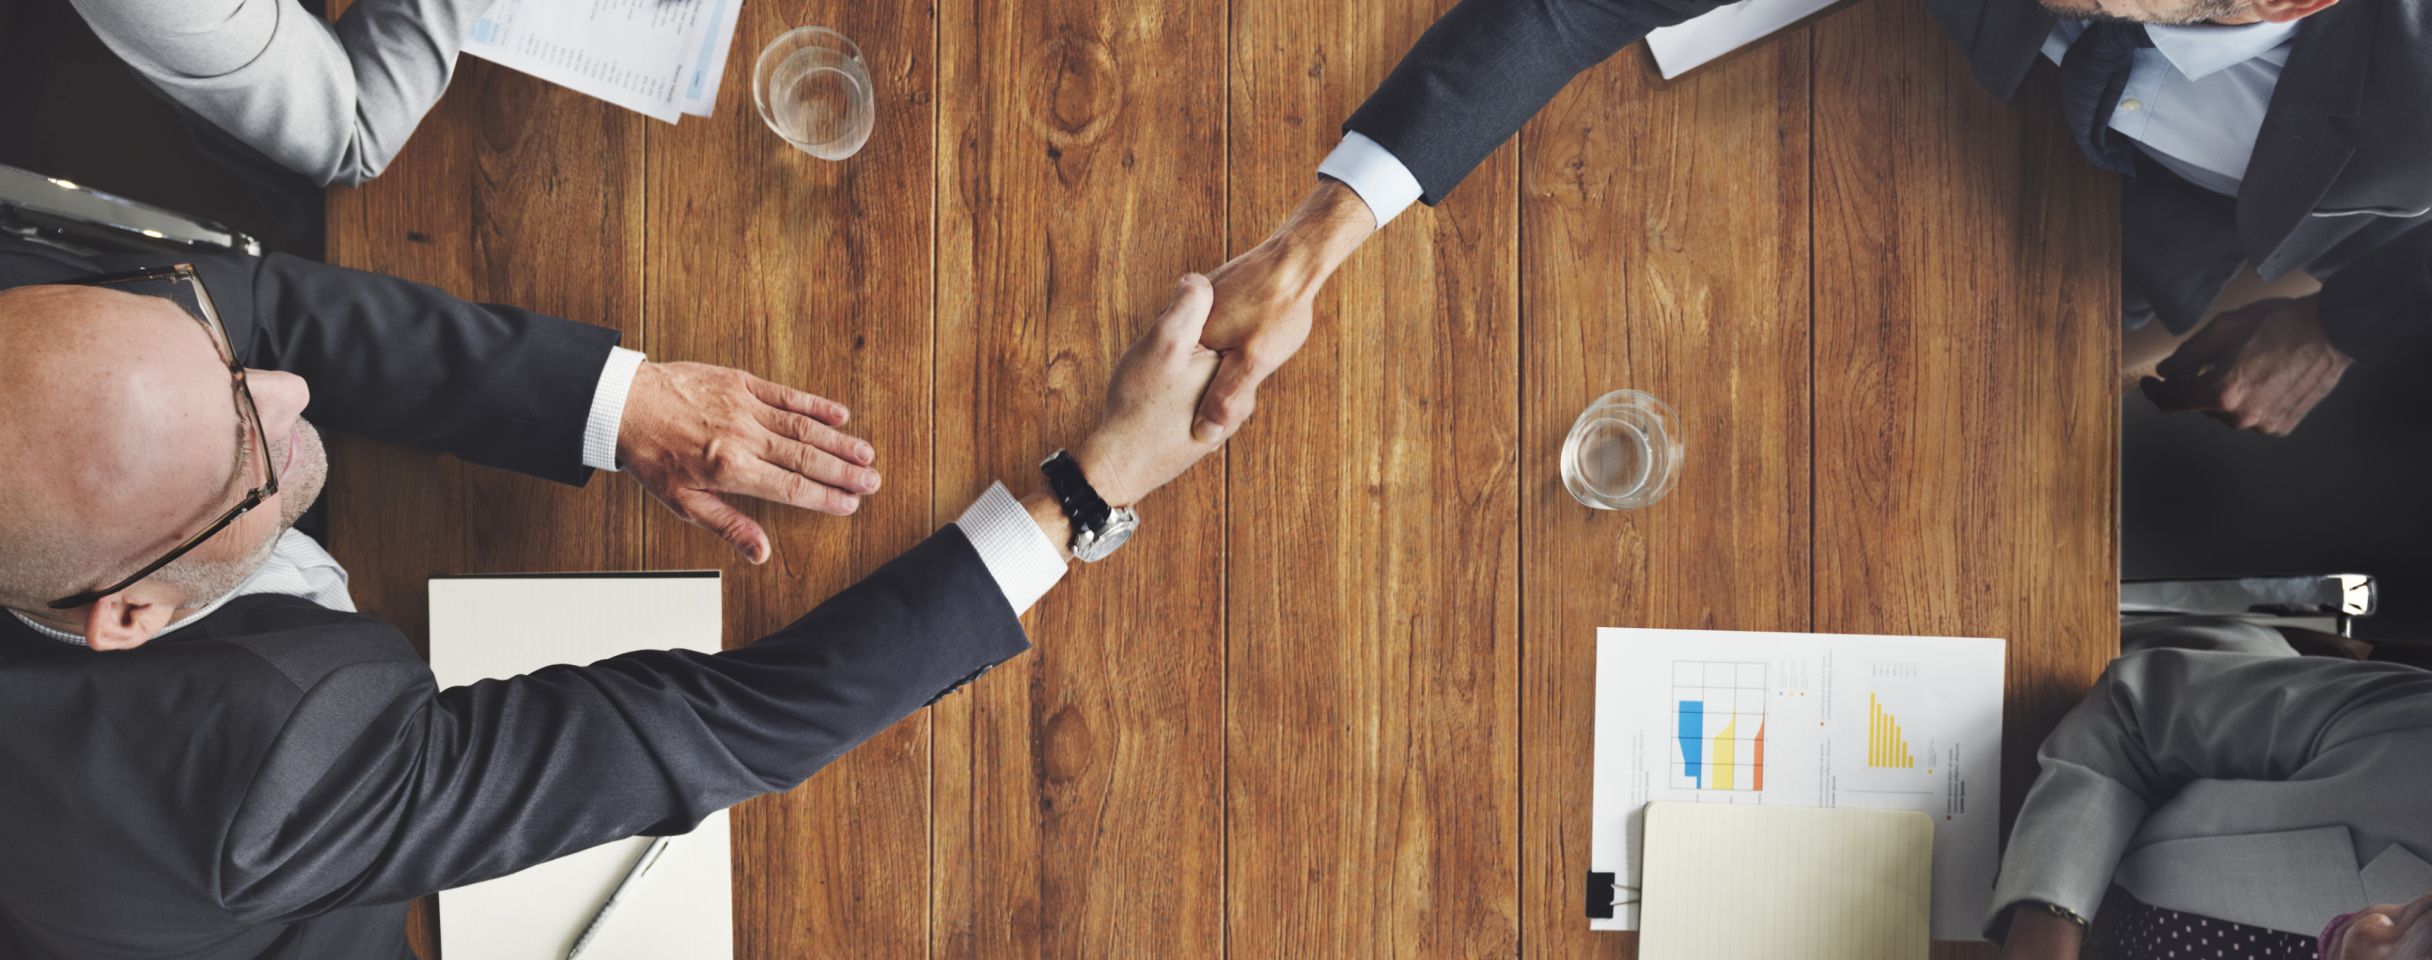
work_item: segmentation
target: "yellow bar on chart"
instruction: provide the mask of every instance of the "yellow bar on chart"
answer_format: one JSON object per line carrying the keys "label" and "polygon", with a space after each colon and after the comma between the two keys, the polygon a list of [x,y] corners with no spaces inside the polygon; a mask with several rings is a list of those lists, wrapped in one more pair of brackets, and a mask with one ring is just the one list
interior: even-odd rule
{"label": "yellow bar on chart", "polygon": [[1714,739],[1715,756],[1714,789],[1730,790],[1735,787],[1734,777],[1736,713]]}

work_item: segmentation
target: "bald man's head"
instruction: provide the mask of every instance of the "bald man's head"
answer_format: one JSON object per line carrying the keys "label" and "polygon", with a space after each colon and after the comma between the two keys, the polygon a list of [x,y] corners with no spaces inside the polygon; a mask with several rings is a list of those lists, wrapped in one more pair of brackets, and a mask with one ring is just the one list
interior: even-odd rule
{"label": "bald man's head", "polygon": [[[0,420],[0,604],[65,627],[91,611],[47,611],[48,601],[114,583],[159,557],[220,516],[260,480],[254,436],[239,415],[231,378],[207,329],[171,300],[101,287],[35,286],[0,291],[0,408],[11,412]],[[148,610],[162,624],[225,593],[262,564],[272,542],[316,497],[326,468],[317,436],[299,416],[310,395],[299,377],[256,371],[248,374],[282,492],[172,565],[121,592],[120,605]]]}

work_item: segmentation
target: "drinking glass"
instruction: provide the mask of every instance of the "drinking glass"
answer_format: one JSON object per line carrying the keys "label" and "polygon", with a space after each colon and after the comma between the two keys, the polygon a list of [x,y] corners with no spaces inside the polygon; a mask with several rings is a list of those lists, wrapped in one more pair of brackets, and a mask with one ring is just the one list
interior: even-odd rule
{"label": "drinking glass", "polygon": [[1566,488],[1580,503],[1596,509],[1634,509],[1651,505],[1665,496],[1673,485],[1683,454],[1680,428],[1672,409],[1660,399],[1641,391],[1624,389],[1608,393],[1590,405],[1576,421],[1561,450],[1561,475]]}
{"label": "drinking glass", "polygon": [[851,157],[867,142],[874,124],[874,91],[867,65],[858,46],[842,34],[829,28],[813,26],[790,30],[767,45],[755,61],[753,91],[760,116],[769,127],[797,149],[821,159],[842,160]]}

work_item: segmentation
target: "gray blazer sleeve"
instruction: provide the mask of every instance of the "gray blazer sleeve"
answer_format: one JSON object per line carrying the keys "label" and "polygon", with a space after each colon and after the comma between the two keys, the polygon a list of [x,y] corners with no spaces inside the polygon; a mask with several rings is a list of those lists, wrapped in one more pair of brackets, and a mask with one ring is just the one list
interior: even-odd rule
{"label": "gray blazer sleeve", "polygon": [[2174,629],[2217,635],[2216,649],[2154,648],[2120,657],[2047,739],[2038,753],[2041,771],[2025,800],[2008,843],[1987,922],[1990,929],[2011,906],[2028,901],[2050,902],[2092,919],[2110,884],[2112,874],[2147,815],[2196,780],[2284,780],[2298,777],[2309,762],[2351,740],[2386,732],[2393,720],[2413,723],[2408,700],[2420,694],[2420,670],[2329,658],[2230,652],[2284,646],[2276,637],[2240,637],[2241,632],[2270,633],[2262,627],[2227,620],[2183,623]]}
{"label": "gray blazer sleeve", "polygon": [[380,174],[448,85],[456,57],[470,28],[494,0],[355,0],[333,26],[309,14],[294,0],[73,0],[74,5],[108,47],[166,95],[277,163],[322,183],[359,184]]}
{"label": "gray blazer sleeve", "polygon": [[1433,206],[1576,76],[1658,27],[1674,25],[1724,5],[1724,0],[1464,0],[1437,21],[1343,126],[1377,142],[1405,165],[1423,187],[1422,200]]}

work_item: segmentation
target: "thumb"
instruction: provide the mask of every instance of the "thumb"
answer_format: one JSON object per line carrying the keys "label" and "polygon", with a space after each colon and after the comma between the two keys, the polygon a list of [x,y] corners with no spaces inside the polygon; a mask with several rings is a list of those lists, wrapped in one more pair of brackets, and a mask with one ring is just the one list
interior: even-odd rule
{"label": "thumb", "polygon": [[752,564],[765,563],[771,552],[766,534],[759,525],[714,494],[699,490],[684,490],[672,498],[671,504],[679,515],[689,522],[717,535]]}
{"label": "thumb", "polygon": [[1255,407],[1255,391],[1270,371],[1258,368],[1245,351],[1235,351],[1224,355],[1219,369],[1202,400],[1199,418],[1193,428],[1193,440],[1203,444],[1213,443],[1229,435],[1245,421]]}
{"label": "thumb", "polygon": [[1212,286],[1204,275],[1192,273],[1184,276],[1178,284],[1176,297],[1154,324],[1155,333],[1168,343],[1176,345],[1192,345],[1197,343],[1209,317],[1214,300]]}

